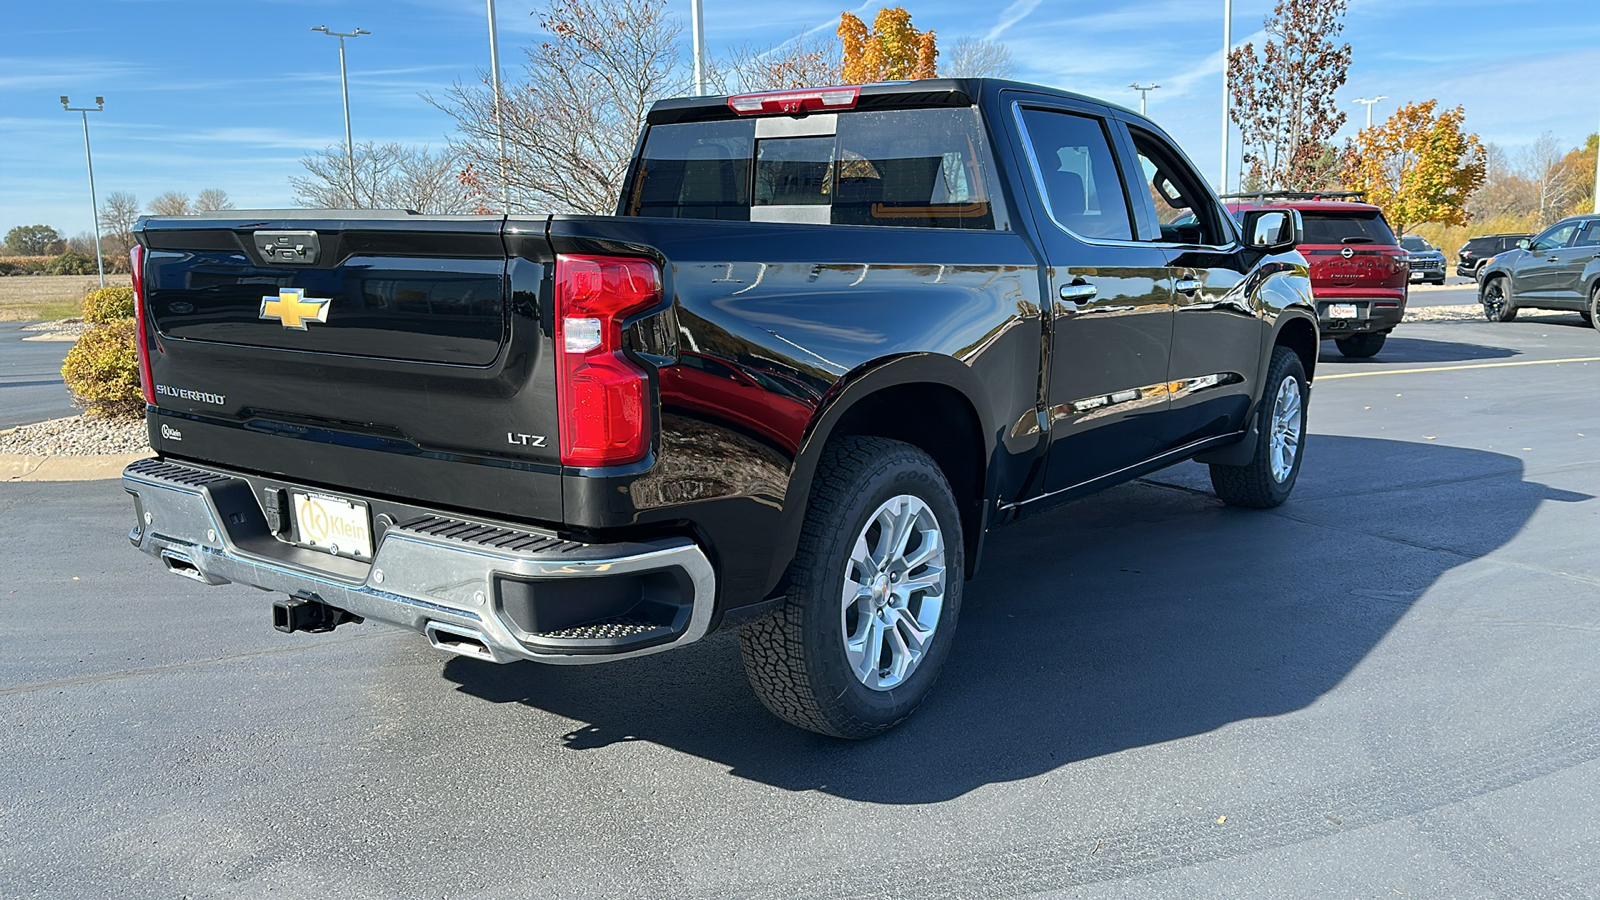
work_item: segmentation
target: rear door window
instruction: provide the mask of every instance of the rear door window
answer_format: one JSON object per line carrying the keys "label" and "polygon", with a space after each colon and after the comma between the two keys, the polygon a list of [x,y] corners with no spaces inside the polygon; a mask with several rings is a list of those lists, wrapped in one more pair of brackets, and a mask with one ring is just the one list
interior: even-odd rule
{"label": "rear door window", "polygon": [[1369,244],[1394,245],[1396,241],[1390,228],[1377,212],[1357,213],[1333,213],[1314,211],[1303,211],[1305,245]]}
{"label": "rear door window", "polygon": [[1573,246],[1595,246],[1600,245],[1600,220],[1591,221],[1585,225],[1575,241]]}
{"label": "rear door window", "polygon": [[1133,240],[1130,209],[1103,120],[1088,116],[1035,108],[1021,110],[1037,179],[1052,219],[1072,234],[1085,238],[1129,241]]}

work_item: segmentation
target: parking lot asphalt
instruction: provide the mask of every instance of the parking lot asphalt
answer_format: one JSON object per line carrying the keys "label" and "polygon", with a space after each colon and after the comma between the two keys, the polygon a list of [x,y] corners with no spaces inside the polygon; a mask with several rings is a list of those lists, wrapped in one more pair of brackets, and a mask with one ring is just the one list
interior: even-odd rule
{"label": "parking lot asphalt", "polygon": [[23,341],[29,333],[21,330],[24,322],[0,322],[0,429],[72,415],[78,412],[61,376],[61,367],[66,354],[72,345],[65,342]]}
{"label": "parking lot asphalt", "polygon": [[170,575],[126,544],[130,507],[116,482],[0,485],[0,749],[9,788],[0,799],[0,897],[1151,897],[1600,897],[1600,335],[1574,317],[1492,325],[1477,322],[1405,325],[1375,360],[1345,361],[1327,344],[1312,397],[1305,467],[1292,500],[1268,513],[1225,508],[1209,494],[1204,468],[1187,463],[994,533],[979,577],[969,584],[955,649],[929,703],[897,731],[867,743],[844,743],[793,730],[767,715],[744,683],[734,636],[720,633],[682,651],[598,667],[496,666],[438,655],[417,636],[364,624],[325,635],[280,635],[269,627],[269,596],[241,586],[207,588]]}

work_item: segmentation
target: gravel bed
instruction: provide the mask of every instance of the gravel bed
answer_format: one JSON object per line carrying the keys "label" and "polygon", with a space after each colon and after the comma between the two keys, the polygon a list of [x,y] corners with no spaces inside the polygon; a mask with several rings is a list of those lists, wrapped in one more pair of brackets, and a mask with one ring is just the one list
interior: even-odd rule
{"label": "gravel bed", "polygon": [[131,453],[150,449],[144,419],[117,419],[95,418],[81,415],[23,426],[0,433],[0,453],[37,456],[46,455],[63,455],[72,456]]}
{"label": "gravel bed", "polygon": [[80,318],[71,318],[62,320],[43,322],[22,326],[19,330],[29,332],[41,332],[41,336],[78,338],[91,327]]}
{"label": "gravel bed", "polygon": [[[1485,322],[1481,305],[1474,303],[1456,305],[1411,307],[1406,310],[1404,322]],[[1551,310],[1519,309],[1517,319],[1577,316],[1575,312]]]}

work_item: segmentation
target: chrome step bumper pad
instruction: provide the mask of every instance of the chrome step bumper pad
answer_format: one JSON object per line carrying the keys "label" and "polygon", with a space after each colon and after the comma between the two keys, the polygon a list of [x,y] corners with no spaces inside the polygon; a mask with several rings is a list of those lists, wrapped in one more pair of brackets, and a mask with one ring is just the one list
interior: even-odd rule
{"label": "chrome step bumper pad", "polygon": [[[288,594],[305,594],[360,617],[402,627],[428,636],[435,647],[500,663],[524,659],[550,663],[587,664],[651,654],[692,643],[705,635],[710,625],[715,597],[715,574],[700,547],[684,538],[622,544],[584,544],[510,527],[452,519],[444,514],[389,528],[382,534],[371,563],[327,556],[317,568],[268,555],[288,544],[252,533],[248,515],[262,516],[244,479],[168,461],[149,459],[132,463],[123,473],[124,488],[134,496],[139,520],[128,538],[143,552],[163,560],[172,572],[212,585],[236,583]],[[572,652],[526,644],[494,602],[495,579],[500,576],[537,580],[576,579],[665,571],[679,569],[692,584],[692,605],[684,629],[668,642],[602,653],[573,641]],[[240,512],[240,490],[247,492],[249,509]],[[440,633],[467,640],[440,642]],[[219,509],[219,495],[230,513]]]}

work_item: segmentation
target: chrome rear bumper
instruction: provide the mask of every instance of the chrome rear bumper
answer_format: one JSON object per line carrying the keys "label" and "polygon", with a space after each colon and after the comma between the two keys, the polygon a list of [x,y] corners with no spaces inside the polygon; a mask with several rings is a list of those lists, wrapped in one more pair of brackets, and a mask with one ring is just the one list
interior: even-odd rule
{"label": "chrome rear bumper", "polygon": [[[709,629],[715,599],[715,575],[701,548],[685,538],[621,544],[582,544],[530,529],[472,521],[441,514],[390,525],[379,535],[371,563],[300,548],[273,535],[253,490],[243,476],[150,458],[130,465],[123,473],[124,488],[134,496],[138,522],[128,538],[142,551],[162,560],[172,572],[213,586],[232,582],[310,599],[357,616],[413,630],[444,651],[499,662],[526,659],[552,663],[595,663],[659,652],[699,640]],[[644,617],[620,614],[601,621],[568,624],[554,631],[531,631],[538,619],[510,608],[532,609],[530,598],[559,591],[564,598],[585,579],[604,581],[608,597],[639,589]]]}

